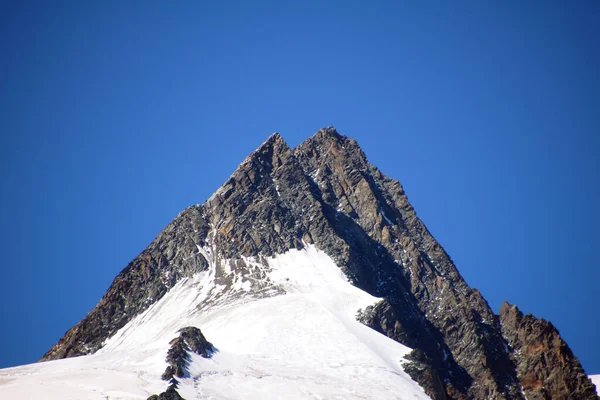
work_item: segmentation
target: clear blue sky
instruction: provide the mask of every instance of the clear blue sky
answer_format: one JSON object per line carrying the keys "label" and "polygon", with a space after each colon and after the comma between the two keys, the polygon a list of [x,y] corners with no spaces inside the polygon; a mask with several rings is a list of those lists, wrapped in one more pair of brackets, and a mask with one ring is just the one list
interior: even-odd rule
{"label": "clear blue sky", "polygon": [[0,367],[35,361],[94,307],[114,278],[185,206],[206,201],[244,158],[276,130],[294,147],[322,127],[330,125],[358,141],[374,165],[402,182],[419,215],[449,253],[469,284],[481,290],[496,312],[504,299],[537,316],[553,321],[589,373],[600,373],[600,263],[599,259],[600,193],[600,3],[596,1],[459,2],[310,2],[199,2],[85,1],[55,2],[1,1],[0,6],[0,130],[1,134],[0,261]]}

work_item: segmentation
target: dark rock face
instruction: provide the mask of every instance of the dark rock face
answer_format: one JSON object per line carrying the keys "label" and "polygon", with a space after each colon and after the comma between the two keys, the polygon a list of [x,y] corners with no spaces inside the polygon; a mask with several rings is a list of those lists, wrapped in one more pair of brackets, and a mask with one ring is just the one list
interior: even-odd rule
{"label": "dark rock face", "polygon": [[269,256],[313,244],[333,258],[354,285],[384,300],[361,312],[358,318],[365,324],[397,341],[417,349],[406,369],[435,399],[524,399],[521,377],[531,373],[506,345],[510,341],[500,321],[478,291],[469,287],[460,275],[449,256],[431,235],[410,204],[400,183],[387,177],[369,163],[356,141],[342,136],[334,128],[325,128],[294,149],[290,149],[278,133],[273,135],[245,160],[225,183],[205,204],[188,208],[160,234],[154,242],[119,275],[97,307],[44,356],[45,360],[74,356],[97,351],[103,341],[164,294],[177,280],[206,268],[207,260],[196,251],[197,246],[210,245],[218,259],[237,259],[241,256]]}
{"label": "dark rock face", "polygon": [[559,400],[576,399],[597,399],[595,387],[586,375],[582,367],[560,335],[557,329],[548,321],[537,319],[530,315],[525,315],[516,307],[505,302],[501,308],[500,316],[502,332],[509,345],[511,355],[517,367],[517,374],[522,387],[528,399],[533,400],[538,399],[542,400],[551,399]]}

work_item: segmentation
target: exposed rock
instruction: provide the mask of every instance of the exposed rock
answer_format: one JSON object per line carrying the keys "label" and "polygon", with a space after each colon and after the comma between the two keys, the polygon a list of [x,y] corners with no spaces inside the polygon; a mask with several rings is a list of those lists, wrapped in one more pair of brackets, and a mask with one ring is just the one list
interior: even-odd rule
{"label": "exposed rock", "polygon": [[149,399],[146,400],[185,400],[185,399],[181,397],[174,387],[170,386],[171,387],[168,387],[166,391],[158,395],[155,394],[147,398]]}
{"label": "exposed rock", "polygon": [[210,358],[215,351],[214,346],[206,340],[200,329],[193,327],[186,327],[179,330],[179,336],[170,342],[171,347],[168,351],[166,361],[169,365],[161,377],[164,380],[168,381],[176,377],[184,377],[189,361],[189,356],[188,352],[193,352],[205,358]]}
{"label": "exposed rock", "polygon": [[[360,317],[362,322],[395,340],[419,350],[406,370],[436,399],[523,399],[519,369],[522,363],[507,346],[499,320],[479,292],[466,284],[448,255],[417,216],[399,182],[387,177],[370,164],[358,144],[330,127],[319,131],[295,149],[290,149],[279,134],[274,134],[244,161],[224,184],[205,204],[188,208],[173,221],[142,254],[120,273],[96,308],[44,356],[44,360],[68,357],[96,351],[102,343],[126,323],[164,295],[178,280],[207,268],[207,261],[198,251],[199,246],[211,246],[217,260],[230,259],[236,268],[246,268],[241,256],[269,256],[304,247],[304,243],[314,244],[333,258],[354,285],[383,300],[379,304],[364,311]],[[277,294],[277,290],[265,282],[257,287],[261,296]],[[175,362],[168,373],[177,377],[183,367]],[[547,374],[556,374],[549,368]]]}
{"label": "exposed rock", "polygon": [[212,344],[206,340],[200,329],[193,327],[186,327],[179,330],[179,336],[170,342],[171,346],[167,353],[166,362],[169,364],[160,378],[170,383],[167,390],[159,395],[152,395],[147,400],[177,400],[182,398],[176,390],[179,384],[177,378],[181,378],[185,376],[189,362],[190,357],[188,352],[193,352],[205,358],[209,358],[216,350]]}
{"label": "exposed rock", "polygon": [[538,319],[529,314],[525,315],[515,306],[505,302],[501,308],[500,315],[502,332],[510,347],[511,355],[515,362],[518,377],[524,392],[529,400],[537,400],[598,399],[594,386],[573,354],[568,346],[561,337],[557,329],[549,322],[542,319]]}

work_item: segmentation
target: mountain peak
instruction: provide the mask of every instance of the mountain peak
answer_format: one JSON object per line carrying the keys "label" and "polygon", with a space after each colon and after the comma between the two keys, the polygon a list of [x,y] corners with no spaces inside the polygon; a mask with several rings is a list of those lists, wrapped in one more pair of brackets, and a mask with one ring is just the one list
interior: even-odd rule
{"label": "mountain peak", "polygon": [[356,141],[341,134],[332,126],[321,129],[294,149],[296,156],[302,159],[306,160],[305,168],[309,174],[321,169],[326,168],[334,170],[340,173],[346,169],[361,171],[368,169],[368,161],[366,156]]}
{"label": "mountain peak", "polygon": [[337,143],[341,144],[353,142],[356,143],[354,140],[347,137],[339,133],[333,126],[328,126],[330,127],[323,128],[319,130],[311,137],[304,142],[305,143],[309,142],[316,143]]}
{"label": "mountain peak", "polygon": [[502,305],[500,309],[500,315],[506,314],[510,312],[510,310],[515,310],[516,312],[520,312],[520,311],[516,305],[513,305],[509,303],[509,302],[505,300]]}
{"label": "mountain peak", "polygon": [[259,148],[266,145],[273,145],[277,144],[279,145],[283,145],[283,144],[287,146],[287,144],[279,132],[273,132],[267,139]]}
{"label": "mountain peak", "polygon": [[[162,324],[171,319],[174,329],[183,321],[171,314],[175,308],[190,318],[188,326],[197,326],[207,330],[217,349],[231,337],[240,334],[239,344],[247,341],[243,331],[249,325],[235,326],[237,319],[264,299],[297,292],[302,285],[286,280],[298,275],[310,290],[321,290],[329,300],[331,287],[318,280],[304,281],[324,268],[323,259],[357,289],[373,296],[371,305],[361,303],[362,310],[353,309],[349,316],[394,340],[415,349],[405,370],[434,400],[491,398],[518,399],[539,397],[540,391],[558,399],[565,393],[575,394],[569,398],[592,399],[592,387],[577,360],[552,325],[529,315],[523,317],[517,307],[505,302],[499,316],[495,315],[479,292],[469,287],[458,272],[451,259],[417,216],[399,182],[387,177],[369,163],[355,140],[342,135],[332,126],[320,130],[292,151],[279,133],[274,133],[243,161],[227,181],[202,206],[190,208],[175,219],[154,242],[121,272],[97,307],[43,357],[47,360],[90,354],[102,348],[104,354],[116,349],[106,345],[108,339],[120,344],[121,336],[131,335],[135,344],[136,322],[150,307],[161,315],[153,321],[161,332],[167,332]],[[278,309],[261,315],[286,318],[286,332],[297,331],[309,338],[296,322],[298,315]],[[210,316],[234,305],[239,306],[234,317],[212,327]],[[160,311],[169,299],[188,299],[187,295],[178,297],[177,291],[184,288],[180,282],[189,284],[189,303]],[[291,257],[289,272],[297,275],[277,274],[273,261],[287,255]],[[310,269],[299,260],[310,254],[315,257],[315,269]],[[256,338],[274,349],[271,338],[261,336],[268,329],[261,329]],[[289,354],[294,351],[284,346],[275,350]],[[326,345],[320,357],[332,356]],[[538,360],[553,360],[546,366]]]}
{"label": "mountain peak", "polygon": [[327,136],[330,137],[338,138],[345,137],[339,133],[336,129],[336,128],[332,126],[328,126],[328,127],[320,129],[315,135]]}
{"label": "mountain peak", "polygon": [[281,135],[277,131],[268,137],[266,141],[265,141],[243,161],[238,169],[249,164],[256,166],[261,165],[259,166],[266,167],[269,171],[275,167],[280,166],[287,157],[287,153],[291,151],[289,147]]}
{"label": "mountain peak", "polygon": [[291,150],[281,135],[277,132],[270,135],[248,158],[252,157],[252,156],[257,154],[271,152],[275,152],[279,153]]}

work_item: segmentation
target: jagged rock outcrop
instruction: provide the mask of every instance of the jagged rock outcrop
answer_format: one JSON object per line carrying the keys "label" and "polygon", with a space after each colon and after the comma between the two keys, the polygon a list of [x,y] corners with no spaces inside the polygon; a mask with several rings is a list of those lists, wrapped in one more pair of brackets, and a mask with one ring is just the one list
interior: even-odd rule
{"label": "jagged rock outcrop", "polygon": [[170,342],[171,347],[168,351],[166,359],[168,365],[165,371],[161,377],[164,380],[169,381],[175,377],[183,378],[189,362],[189,351],[193,352],[205,358],[209,358],[214,353],[215,349],[213,345],[206,340],[200,329],[193,327],[186,327],[179,330],[179,336]]}
{"label": "jagged rock outcrop", "polygon": [[166,359],[168,365],[160,379],[170,382],[167,390],[158,395],[152,395],[147,400],[176,400],[183,399],[176,390],[179,384],[177,378],[183,378],[186,373],[190,358],[189,352],[195,353],[205,358],[210,358],[216,350],[212,344],[206,340],[200,329],[193,327],[186,327],[179,330],[179,336],[174,339],[170,342],[171,347],[169,348]]}
{"label": "jagged rock outcrop", "polygon": [[510,348],[510,353],[516,365],[517,375],[527,399],[532,400],[538,400],[597,399],[595,387],[586,375],[580,364],[568,346],[561,337],[557,329],[549,322],[542,319],[537,319],[531,315],[524,315],[516,306],[505,303],[501,306],[500,316],[502,332],[507,341]]}
{"label": "jagged rock outcrop", "polygon": [[[371,164],[355,141],[339,134],[333,127],[321,130],[294,149],[290,149],[279,134],[274,134],[246,159],[206,203],[186,209],[115,280],[97,307],[44,356],[44,360],[85,354],[95,351],[124,324],[160,298],[179,279],[206,268],[207,261],[200,248],[208,245],[216,258],[232,260],[240,268],[244,268],[243,256],[268,256],[303,247],[305,243],[313,244],[333,258],[354,285],[383,300],[378,304],[362,312],[359,318],[362,322],[395,340],[417,349],[407,367],[412,376],[436,399],[524,399],[521,377],[530,366],[522,364],[509,349],[500,321],[480,293],[466,284],[448,255],[417,216],[399,182],[387,177]],[[260,295],[272,295],[277,292],[271,290]]]}

